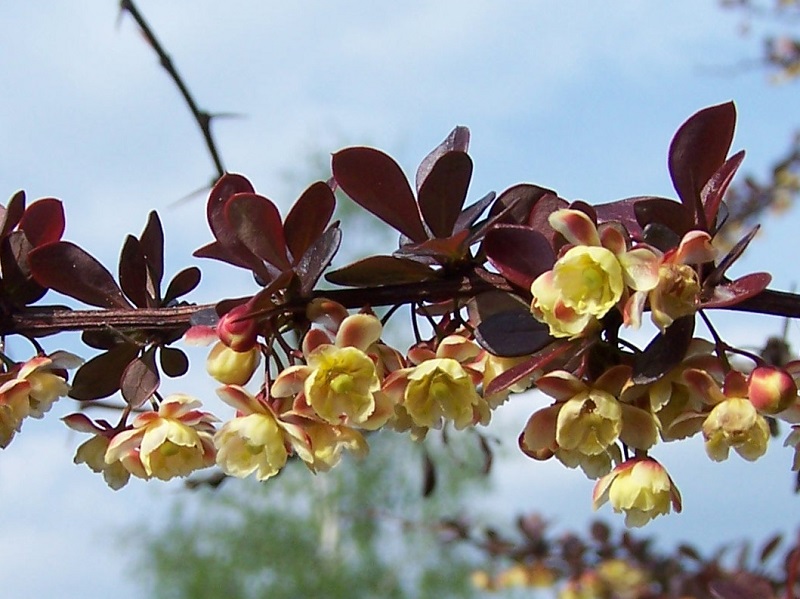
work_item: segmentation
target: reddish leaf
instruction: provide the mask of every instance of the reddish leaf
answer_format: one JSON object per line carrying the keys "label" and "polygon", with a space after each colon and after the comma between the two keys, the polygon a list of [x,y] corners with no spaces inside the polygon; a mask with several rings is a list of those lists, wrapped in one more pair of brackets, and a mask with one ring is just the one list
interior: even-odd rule
{"label": "reddish leaf", "polygon": [[188,370],[189,364],[188,359],[184,352],[178,348],[166,347],[161,347],[159,354],[161,368],[166,375],[170,377],[178,377],[184,375]]}
{"label": "reddish leaf", "polygon": [[[514,224],[527,224],[534,208],[545,196],[555,196],[555,192],[532,184],[518,184],[502,192],[493,205],[489,213],[489,218],[497,216],[502,212],[506,213],[498,222]],[[566,207],[566,202],[564,202],[562,207]]]}
{"label": "reddish leaf", "polygon": [[2,277],[3,291],[7,298],[15,305],[21,307],[41,299],[47,291],[33,280],[28,265],[28,253],[33,249],[26,235],[21,231],[13,231],[0,241],[0,269],[2,269]]}
{"label": "reddish leaf", "polygon": [[733,247],[719,263],[713,271],[707,275],[704,281],[704,286],[709,287],[715,286],[722,281],[726,272],[743,253],[758,232],[760,225],[756,225],[741,239]]}
{"label": "reddish leaf", "polygon": [[252,254],[282,270],[286,270],[290,266],[286,254],[286,246],[280,214],[275,206],[268,198],[255,194],[235,194],[226,204],[225,213],[237,238]]}
{"label": "reddish leaf", "polygon": [[504,390],[527,377],[536,370],[544,367],[571,349],[573,350],[573,354],[578,352],[581,346],[580,342],[564,341],[563,340],[554,342],[536,353],[527,361],[517,365],[499,375],[492,380],[484,391],[484,396],[491,396]]}
{"label": "reddish leaf", "polygon": [[759,294],[767,288],[772,278],[769,273],[761,272],[746,275],[732,282],[716,286],[712,297],[708,300],[703,301],[702,308],[726,308],[740,303]]}
{"label": "reddish leaf", "polygon": [[776,534],[765,542],[759,554],[759,560],[762,564],[768,560],[778,547],[782,541],[782,534]]}
{"label": "reddish leaf", "polygon": [[125,401],[133,408],[138,408],[148,400],[158,389],[160,382],[159,374],[155,365],[155,349],[150,347],[143,355],[132,360],[123,371],[120,383],[120,391]]}
{"label": "reddish leaf", "polygon": [[648,384],[656,381],[680,363],[685,356],[693,335],[695,323],[695,315],[689,315],[676,320],[668,327],[664,333],[659,333],[642,352],[636,355],[634,362],[632,380],[636,384]]}
{"label": "reddish leaf", "polygon": [[138,355],[139,348],[136,344],[122,343],[101,354],[96,356],[84,364],[74,375],[69,396],[75,399],[85,401],[99,399],[110,396],[119,390],[121,376],[127,365]]}
{"label": "reddish leaf", "polygon": [[705,210],[706,222],[711,226],[721,226],[717,218],[719,207],[728,188],[745,156],[744,149],[732,156],[715,172],[702,189],[700,194],[701,200]]}
{"label": "reddish leaf", "polygon": [[249,269],[265,279],[270,278],[270,274],[261,261],[238,240],[236,232],[231,226],[226,216],[225,207],[228,201],[237,193],[254,193],[254,189],[247,179],[239,175],[225,174],[211,190],[207,206],[207,217],[213,234],[219,243],[219,248],[212,243],[196,251],[194,255],[200,257],[207,257],[221,260],[237,266]]}
{"label": "reddish leaf", "polygon": [[435,163],[445,154],[453,151],[466,153],[468,150],[470,135],[469,128],[460,126],[453,129],[446,139],[442,142],[423,159],[416,173],[416,189],[419,191],[432,169]]}
{"label": "reddish leaf", "polygon": [[335,197],[330,187],[325,182],[317,182],[308,187],[294,204],[286,218],[283,226],[286,242],[295,264],[303,256],[311,245],[322,235],[332,216],[335,208]]}
{"label": "reddish leaf", "polygon": [[60,240],[65,228],[65,220],[63,206],[60,200],[53,198],[44,198],[33,202],[24,212],[19,223],[19,228],[24,231],[31,244],[35,247]]}
{"label": "reddish leaf", "polygon": [[643,229],[652,223],[663,225],[682,238],[684,234],[693,228],[694,224],[691,213],[687,210],[685,206],[673,200],[657,197],[636,198],[634,210],[636,220]]}
{"label": "reddish leaf", "polygon": [[146,225],[139,239],[142,252],[146,261],[153,288],[157,297],[155,299],[159,300],[160,287],[163,276],[163,256],[164,240],[163,229],[158,214],[154,211],[150,211]]}
{"label": "reddish leaf", "polygon": [[522,310],[518,309],[496,313],[482,321],[475,330],[475,337],[480,345],[496,356],[511,357],[530,355],[540,350],[554,340],[549,334],[548,326],[537,321],[528,310]]}
{"label": "reddish leaf", "polygon": [[332,167],[335,180],[345,193],[358,204],[415,242],[420,242],[428,238],[420,217],[419,210],[406,177],[395,161],[385,154],[375,149],[363,147],[346,148],[332,156]]}
{"label": "reddish leaf", "polygon": [[435,237],[442,238],[450,236],[465,201],[473,169],[472,161],[466,153],[460,152],[448,152],[438,159],[420,188],[418,200],[420,209],[425,222]]}
{"label": "reddish leaf", "polygon": [[436,272],[422,263],[408,259],[389,256],[372,256],[327,274],[325,278],[330,282],[339,285],[357,287],[413,283],[433,279],[438,276]]}
{"label": "reddish leaf", "polygon": [[511,282],[527,291],[536,277],[550,269],[555,261],[555,255],[547,239],[540,233],[528,227],[516,225],[499,225],[487,232],[483,243],[483,247],[489,261],[498,271],[502,275]]}
{"label": "reddish leaf", "polygon": [[30,252],[28,259],[34,279],[41,285],[94,306],[105,308],[133,308],[125,298],[108,270],[89,254],[79,247],[69,242],[59,241],[36,248]]}
{"label": "reddish leaf", "polygon": [[2,227],[0,227],[0,237],[4,236],[11,232],[21,220],[25,211],[26,201],[25,191],[20,190],[12,196],[2,213]]}
{"label": "reddish leaf", "polygon": [[733,137],[736,118],[736,110],[733,102],[729,102],[701,110],[688,119],[678,130],[670,145],[668,161],[669,169],[675,188],[682,202],[692,213],[694,221],[703,228],[706,229],[705,214],[701,202],[701,192],[706,184],[725,162]]}
{"label": "reddish leaf", "polygon": [[255,193],[253,186],[245,177],[235,174],[226,174],[219,179],[210,192],[207,208],[207,218],[213,234],[224,245],[228,245],[228,242],[235,243],[235,237],[230,230],[225,213],[225,205],[232,196],[239,193]]}
{"label": "reddish leaf", "polygon": [[201,271],[196,267],[188,267],[174,276],[170,282],[163,300],[165,304],[171,302],[177,298],[182,296],[193,290],[199,284],[201,277]]}
{"label": "reddish leaf", "polygon": [[[427,263],[438,263],[443,265],[461,260],[466,254],[469,247],[468,239],[469,231],[463,230],[451,236],[444,238],[432,238],[418,244],[406,244],[392,254],[397,257],[406,257]],[[420,260],[423,258],[430,258],[430,260]]]}
{"label": "reddish leaf", "polygon": [[434,464],[427,449],[423,448],[423,486],[422,493],[423,497],[429,497],[434,492],[437,481],[436,469]]}
{"label": "reddish leaf", "polygon": [[147,287],[147,264],[138,239],[129,234],[125,241],[120,255],[118,276],[121,288],[127,297],[139,308],[151,307],[152,302]]}
{"label": "reddish leaf", "polygon": [[459,215],[453,228],[454,233],[469,229],[477,221],[480,216],[495,199],[497,194],[490,192],[482,198],[464,209]]}
{"label": "reddish leaf", "polygon": [[299,278],[301,285],[301,294],[310,294],[318,280],[324,271],[328,267],[339,248],[341,243],[342,234],[337,221],[324,234],[317,238],[300,259],[294,270]]}

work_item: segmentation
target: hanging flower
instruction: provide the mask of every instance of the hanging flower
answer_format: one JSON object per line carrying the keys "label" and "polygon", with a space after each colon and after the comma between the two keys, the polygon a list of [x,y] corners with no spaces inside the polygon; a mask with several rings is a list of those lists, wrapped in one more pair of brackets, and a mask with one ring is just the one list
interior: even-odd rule
{"label": "hanging flower", "polygon": [[213,441],[214,423],[217,419],[209,413],[198,410],[200,402],[185,394],[172,394],[162,401],[157,412],[146,412],[137,416],[133,423],[133,428],[117,433],[111,441],[105,455],[105,462],[110,465],[119,460],[134,476],[146,479],[153,477],[163,480],[186,476],[194,471],[214,465],[215,451]]}
{"label": "hanging flower", "polygon": [[680,493],[663,466],[652,458],[633,458],[621,464],[597,482],[593,492],[593,506],[595,510],[608,501],[616,513],[624,512],[626,516],[625,521],[626,526],[640,527],[659,515],[670,513],[670,508],[680,513],[682,505]]}

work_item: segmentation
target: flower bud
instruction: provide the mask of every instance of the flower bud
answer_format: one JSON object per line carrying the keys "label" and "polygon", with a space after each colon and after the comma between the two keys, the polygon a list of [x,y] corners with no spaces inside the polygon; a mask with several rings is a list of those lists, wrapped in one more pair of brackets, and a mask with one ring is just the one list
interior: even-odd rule
{"label": "flower bud", "polygon": [[797,398],[797,386],[792,377],[784,370],[768,366],[756,367],[749,376],[748,385],[748,396],[751,402],[761,413],[774,414],[784,411],[793,405]]}
{"label": "flower bud", "polygon": [[249,310],[247,303],[234,308],[221,317],[217,325],[216,330],[219,339],[228,347],[238,352],[246,352],[252,350],[256,343],[257,331],[255,319],[246,316]]}
{"label": "flower bud", "polygon": [[231,385],[245,385],[252,376],[260,361],[260,350],[258,345],[245,352],[238,352],[227,346],[222,342],[218,342],[214,346],[208,356],[206,364],[207,371],[213,378],[221,383]]}

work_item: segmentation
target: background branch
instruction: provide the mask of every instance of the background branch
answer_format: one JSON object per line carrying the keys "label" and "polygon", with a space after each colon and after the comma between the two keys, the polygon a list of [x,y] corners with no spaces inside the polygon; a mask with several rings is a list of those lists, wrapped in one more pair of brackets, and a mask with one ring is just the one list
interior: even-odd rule
{"label": "background branch", "polygon": [[171,58],[157,39],[153,31],[135,4],[132,0],[120,0],[120,10],[129,13],[140,28],[150,45],[159,57],[159,61],[179,90],[200,129],[209,153],[216,169],[216,180],[226,173],[211,130],[211,121],[215,116],[204,110],[200,109],[182,77],[174,65]]}

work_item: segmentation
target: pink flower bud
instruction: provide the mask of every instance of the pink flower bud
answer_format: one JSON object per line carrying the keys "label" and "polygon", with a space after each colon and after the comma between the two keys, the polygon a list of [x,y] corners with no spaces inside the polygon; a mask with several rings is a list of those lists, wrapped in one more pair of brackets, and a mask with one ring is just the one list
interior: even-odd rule
{"label": "pink flower bud", "polygon": [[784,411],[793,405],[797,399],[797,387],[795,381],[785,370],[767,366],[762,366],[753,370],[749,377],[748,384],[748,396],[751,402],[761,413],[774,414]]}
{"label": "pink flower bud", "polygon": [[252,318],[247,317],[249,310],[247,303],[234,308],[221,317],[217,325],[216,331],[219,338],[226,346],[238,352],[247,352],[255,346],[256,342],[257,332],[256,321]]}

